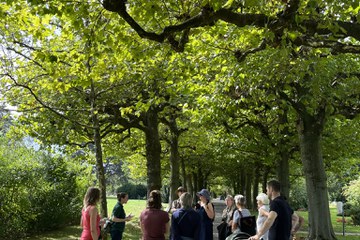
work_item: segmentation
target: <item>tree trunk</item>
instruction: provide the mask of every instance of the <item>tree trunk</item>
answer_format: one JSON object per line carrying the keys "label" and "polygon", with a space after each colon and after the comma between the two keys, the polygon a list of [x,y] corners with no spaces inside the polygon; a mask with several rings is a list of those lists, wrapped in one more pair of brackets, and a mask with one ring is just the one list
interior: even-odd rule
{"label": "tree trunk", "polygon": [[96,128],[95,131],[94,135],[95,145],[96,165],[99,183],[99,187],[101,192],[101,196],[100,209],[101,217],[107,217],[108,215],[107,211],[106,186],[105,169],[104,171],[102,152],[101,139],[100,132],[98,128]]}
{"label": "tree trunk", "polygon": [[179,186],[180,182],[179,177],[180,179],[180,174],[179,167],[180,169],[179,158],[178,144],[179,132],[177,126],[176,120],[175,118],[171,118],[169,122],[169,126],[171,134],[170,145],[170,171],[171,169],[170,176],[170,192],[169,197],[170,203],[177,197],[175,192],[176,190]]}
{"label": "tree trunk", "polygon": [[157,111],[152,107],[150,107],[145,116],[144,124],[146,127],[145,131],[146,145],[147,172],[147,187],[148,193],[153,190],[160,190],[162,186],[161,181],[161,149],[158,126],[158,118]]}
{"label": "tree trunk", "polygon": [[245,193],[245,189],[246,179],[245,171],[244,167],[241,167],[240,174],[240,179],[239,192],[240,194],[244,194]]}
{"label": "tree trunk", "polygon": [[257,163],[257,167],[256,165],[254,172],[253,184],[253,188],[252,193],[253,191],[252,198],[253,207],[252,209],[256,210],[257,205],[257,201],[256,198],[259,192],[259,188],[260,176],[259,171],[260,167]]}
{"label": "tree trunk", "polygon": [[270,172],[270,168],[269,167],[265,167],[265,168],[262,180],[262,193],[266,193],[267,192],[266,188],[267,188],[268,177]]}
{"label": "tree trunk", "polygon": [[321,134],[324,124],[324,111],[322,116],[320,115],[315,117],[307,115],[300,116],[300,120],[298,123],[298,131],[300,142],[301,159],[303,164],[303,168],[306,180],[307,196],[309,200],[309,234],[308,239],[324,239],[329,240],[336,239],[334,231],[331,223],[328,194],[327,185],[327,180],[323,160],[321,148]]}
{"label": "tree trunk", "polygon": [[252,207],[252,194],[251,196],[252,188],[253,172],[248,170],[246,174],[245,191],[245,196],[247,204],[247,208],[251,209]]}
{"label": "tree trunk", "polygon": [[[194,193],[195,191],[193,185],[192,174],[187,174],[189,175],[185,175],[187,176],[185,177],[183,186],[187,189],[187,192],[191,193],[189,194],[196,194]],[[196,195],[192,195],[194,196]]]}
{"label": "tree trunk", "polygon": [[[189,175],[186,174],[186,170],[185,161],[183,157],[180,158],[181,168],[181,173],[183,181],[182,182],[183,187],[189,191],[190,193],[190,188],[191,186],[188,187],[188,177]],[[191,174],[190,176],[190,180],[191,180]],[[192,183],[190,181],[189,185]]]}
{"label": "tree trunk", "polygon": [[286,151],[282,150],[280,153],[280,158],[278,162],[277,169],[277,176],[281,186],[281,192],[282,196],[285,196],[288,200],[289,198],[290,185],[289,174],[289,156],[290,158],[288,151]]}
{"label": "tree trunk", "polygon": [[100,206],[100,213],[102,217],[107,217],[108,215],[107,211],[106,186],[105,172],[104,170],[102,150],[101,137],[99,120],[97,114],[96,105],[95,88],[94,83],[95,82],[91,81],[91,90],[90,94],[91,108],[91,117],[94,130],[93,134],[93,138],[95,145],[95,152],[96,162],[97,176],[99,183],[99,188],[101,193]]}

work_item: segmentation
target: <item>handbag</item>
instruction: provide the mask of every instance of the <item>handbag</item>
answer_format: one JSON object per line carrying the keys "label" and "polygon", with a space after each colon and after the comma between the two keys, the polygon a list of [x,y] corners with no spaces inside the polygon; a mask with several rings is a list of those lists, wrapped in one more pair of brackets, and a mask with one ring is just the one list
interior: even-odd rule
{"label": "handbag", "polygon": [[223,223],[220,223],[217,227],[219,238],[219,240],[225,240],[227,236],[231,235],[232,231],[231,233],[231,226],[230,226],[225,222],[221,222]]}

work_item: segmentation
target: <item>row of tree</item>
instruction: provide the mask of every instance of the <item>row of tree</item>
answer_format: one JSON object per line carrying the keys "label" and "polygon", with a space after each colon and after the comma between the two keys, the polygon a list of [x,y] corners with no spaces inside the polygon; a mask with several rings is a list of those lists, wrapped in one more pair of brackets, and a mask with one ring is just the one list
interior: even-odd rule
{"label": "row of tree", "polygon": [[[260,182],[264,188],[267,179],[276,175],[283,185],[284,195],[289,196],[291,177],[305,175],[309,205],[309,239],[335,239],[327,209],[328,197],[326,170],[338,172],[356,164],[358,160],[350,161],[357,154],[359,98],[360,90],[358,54],[360,25],[351,18],[359,9],[353,1],[306,1],[290,0],[287,4],[280,1],[240,1],[230,6],[218,1],[177,2],[127,1],[104,0],[79,2],[3,1],[0,10],[0,27],[2,47],[1,64],[2,95],[8,103],[17,107],[19,128],[46,144],[83,148],[94,146],[98,180],[103,196],[106,196],[106,183],[103,158],[116,155],[123,157],[135,173],[143,174],[142,170],[146,171],[148,191],[161,188],[164,177],[169,177],[170,193],[174,193],[180,182],[192,191],[208,186],[220,175],[233,192],[244,192],[250,203],[257,194]],[[102,215],[107,216],[106,197],[101,200]]]}

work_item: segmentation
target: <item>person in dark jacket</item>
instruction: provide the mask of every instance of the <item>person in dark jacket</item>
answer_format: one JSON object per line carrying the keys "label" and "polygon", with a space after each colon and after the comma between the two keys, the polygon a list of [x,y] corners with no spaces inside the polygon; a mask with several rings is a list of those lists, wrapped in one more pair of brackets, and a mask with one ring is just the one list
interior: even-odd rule
{"label": "person in dark jacket", "polygon": [[171,231],[170,240],[199,240],[200,222],[200,216],[192,207],[192,197],[190,193],[185,192],[180,196],[179,201],[181,205],[181,208],[175,211],[172,216],[171,221]]}
{"label": "person in dark jacket", "polygon": [[125,228],[125,223],[126,221],[130,221],[132,219],[132,215],[126,216],[123,206],[124,203],[125,205],[128,201],[128,194],[121,192],[123,193],[118,193],[117,196],[118,201],[117,203],[114,207],[112,213],[111,221],[113,222],[110,232],[112,240],[122,240],[122,236]]}

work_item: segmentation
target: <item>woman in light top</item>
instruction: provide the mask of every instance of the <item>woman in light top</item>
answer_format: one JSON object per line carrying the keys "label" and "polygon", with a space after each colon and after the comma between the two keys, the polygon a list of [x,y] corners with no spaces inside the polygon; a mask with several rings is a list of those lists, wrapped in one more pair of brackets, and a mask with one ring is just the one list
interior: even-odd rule
{"label": "woman in light top", "polygon": [[[261,193],[256,197],[258,209],[257,227],[257,231],[262,228],[262,227],[268,216],[269,212],[269,200],[267,194],[263,193]],[[263,240],[268,240],[268,231],[266,231],[266,233],[262,236],[259,238]]]}
{"label": "woman in light top", "polygon": [[242,195],[236,195],[234,199],[236,204],[237,210],[235,210],[233,219],[232,224],[232,234],[226,238],[226,240],[230,240],[234,238],[237,234],[241,232],[240,225],[239,227],[240,222],[240,219],[243,217],[247,217],[251,215],[250,211],[245,207],[246,200],[244,196]]}

